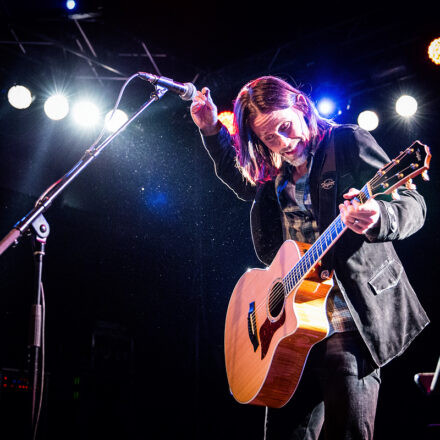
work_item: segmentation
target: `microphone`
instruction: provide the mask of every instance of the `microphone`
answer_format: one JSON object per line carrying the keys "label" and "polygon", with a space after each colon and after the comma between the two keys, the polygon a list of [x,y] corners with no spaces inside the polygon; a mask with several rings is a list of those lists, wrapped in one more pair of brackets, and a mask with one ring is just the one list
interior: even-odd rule
{"label": "microphone", "polygon": [[188,101],[192,100],[195,96],[197,92],[196,87],[191,83],[186,83],[182,84],[171,79],[163,76],[159,76],[152,74],[144,72],[138,72],[139,76],[145,79],[154,85],[160,86],[180,95],[181,99]]}

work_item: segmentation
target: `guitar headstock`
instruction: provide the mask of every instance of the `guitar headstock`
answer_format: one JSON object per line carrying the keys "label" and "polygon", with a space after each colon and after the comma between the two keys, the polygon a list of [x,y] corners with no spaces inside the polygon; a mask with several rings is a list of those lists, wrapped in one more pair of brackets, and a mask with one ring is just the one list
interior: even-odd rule
{"label": "guitar headstock", "polygon": [[375,196],[381,194],[389,194],[400,186],[406,183],[412,186],[411,180],[421,173],[424,180],[429,180],[427,172],[431,159],[430,148],[416,140],[412,145],[403,151],[394,159],[378,171],[368,184],[371,196]]}

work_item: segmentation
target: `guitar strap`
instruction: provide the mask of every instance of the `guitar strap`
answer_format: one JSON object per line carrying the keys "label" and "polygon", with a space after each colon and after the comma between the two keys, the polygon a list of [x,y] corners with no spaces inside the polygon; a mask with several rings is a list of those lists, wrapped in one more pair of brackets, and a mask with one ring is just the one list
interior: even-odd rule
{"label": "guitar strap", "polygon": [[[325,156],[320,175],[318,192],[319,196],[319,207],[318,220],[320,225],[321,233],[336,217],[338,213],[337,204],[337,191],[338,185],[336,167],[336,159],[334,135],[334,126],[330,131],[328,143],[325,152]],[[334,247],[332,247],[322,259],[320,274],[323,280],[329,277],[333,269]]]}

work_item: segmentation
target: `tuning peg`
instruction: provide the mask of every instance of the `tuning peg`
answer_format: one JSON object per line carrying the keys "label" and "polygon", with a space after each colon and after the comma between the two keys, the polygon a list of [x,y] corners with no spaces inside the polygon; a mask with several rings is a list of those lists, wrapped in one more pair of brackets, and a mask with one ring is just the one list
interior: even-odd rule
{"label": "tuning peg", "polygon": [[412,179],[408,179],[405,184],[405,187],[409,190],[414,190],[416,189],[416,185],[414,184],[413,183]]}
{"label": "tuning peg", "polygon": [[422,172],[421,177],[422,175],[423,180],[428,181],[430,180],[428,173],[428,171],[426,170]]}

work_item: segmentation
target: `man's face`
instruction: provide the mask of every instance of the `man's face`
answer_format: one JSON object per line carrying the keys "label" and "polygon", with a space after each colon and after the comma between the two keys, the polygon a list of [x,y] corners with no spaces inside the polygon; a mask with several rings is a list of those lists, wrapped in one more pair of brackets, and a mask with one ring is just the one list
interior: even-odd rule
{"label": "man's face", "polygon": [[291,107],[286,109],[278,110],[265,114],[261,113],[251,122],[251,127],[260,140],[273,152],[281,155],[283,159],[295,166],[301,165],[307,161],[309,148],[310,132],[305,120],[302,112],[294,107]]}

